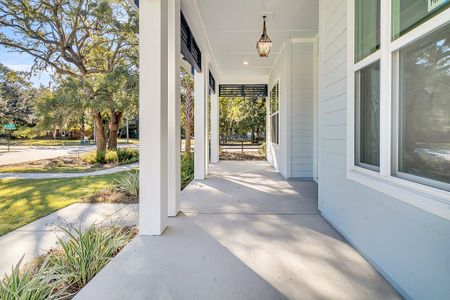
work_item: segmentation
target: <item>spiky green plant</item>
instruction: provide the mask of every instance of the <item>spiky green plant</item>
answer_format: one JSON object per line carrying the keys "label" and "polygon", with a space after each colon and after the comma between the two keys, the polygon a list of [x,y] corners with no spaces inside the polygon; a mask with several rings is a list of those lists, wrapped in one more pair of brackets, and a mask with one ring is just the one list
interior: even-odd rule
{"label": "spiky green plant", "polygon": [[83,287],[113,258],[130,240],[134,235],[133,231],[124,227],[103,227],[92,225],[86,231],[74,228],[69,229],[61,228],[67,234],[67,238],[58,238],[62,249],[53,253],[50,257],[49,263],[53,266],[58,273],[65,275],[65,284],[69,287],[71,291],[77,291]]}
{"label": "spiky green plant", "polygon": [[49,267],[47,260],[43,262],[41,266],[35,269],[28,267],[21,271],[22,258],[16,266],[12,268],[11,274],[5,276],[0,282],[0,299],[5,300],[29,300],[60,299],[67,296],[63,283],[64,276],[58,275],[54,268]]}
{"label": "spiky green plant", "polygon": [[190,153],[184,153],[181,157],[181,188],[183,189],[193,180],[194,176],[194,156]]}
{"label": "spiky green plant", "polygon": [[122,189],[126,191],[132,195],[138,196],[139,194],[139,171],[135,170],[134,170],[126,172],[123,176],[122,176],[115,180],[117,185]]}

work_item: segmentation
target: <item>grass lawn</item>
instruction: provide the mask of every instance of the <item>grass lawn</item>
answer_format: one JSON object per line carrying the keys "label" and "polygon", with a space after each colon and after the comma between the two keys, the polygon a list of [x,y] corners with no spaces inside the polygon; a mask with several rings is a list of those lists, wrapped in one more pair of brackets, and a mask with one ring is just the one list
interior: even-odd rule
{"label": "grass lawn", "polygon": [[0,179],[0,236],[60,209],[73,203],[80,202],[85,198],[91,196],[100,191],[113,185],[114,179],[120,177],[121,173],[116,174],[78,178],[58,179],[26,180],[22,179]]}
{"label": "grass lawn", "polygon": [[88,166],[75,166],[63,167],[65,166],[59,167],[45,167],[39,166],[35,167],[29,166],[24,167],[20,166],[11,166],[5,165],[7,166],[0,166],[0,173],[72,173],[91,172],[109,168],[111,167],[107,167],[95,166],[96,167]]}

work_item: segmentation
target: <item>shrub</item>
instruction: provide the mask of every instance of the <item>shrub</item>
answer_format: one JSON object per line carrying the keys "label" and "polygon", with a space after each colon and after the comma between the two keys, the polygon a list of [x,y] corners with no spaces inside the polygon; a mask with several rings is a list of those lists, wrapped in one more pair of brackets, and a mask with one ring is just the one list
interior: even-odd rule
{"label": "shrub", "polygon": [[99,164],[112,163],[127,164],[135,162],[139,160],[139,150],[132,148],[118,148],[117,150],[97,151],[96,150],[89,152],[81,154],[81,160],[86,163],[91,164]]}
{"label": "shrub", "polygon": [[81,156],[80,157],[83,162],[90,164],[95,164],[99,163],[102,164],[106,162],[105,158],[106,154],[106,152],[104,151],[97,151],[95,150],[93,151],[81,154]]}
{"label": "shrub", "polygon": [[125,164],[132,163],[138,161],[139,161],[139,150],[134,148],[118,148],[117,151],[118,158],[118,162],[121,164]]}
{"label": "shrub", "polygon": [[105,162],[108,163],[117,163],[119,162],[118,153],[119,152],[108,150],[105,154]]}
{"label": "shrub", "polygon": [[41,135],[42,135],[42,131],[41,133],[36,127],[33,127],[21,126],[17,128],[18,129],[11,134],[16,138],[23,139],[29,139],[36,138]]}
{"label": "shrub", "polygon": [[50,251],[34,260],[32,264],[27,265],[22,271],[20,267],[22,260],[13,268],[10,275],[6,275],[0,282],[0,299],[19,300],[70,299],[94,277],[137,233],[135,229],[128,227],[100,227],[92,225],[85,231],[78,229],[70,229],[60,228],[67,234],[67,238],[58,238],[62,248]]}
{"label": "shrub", "polygon": [[139,172],[137,171],[129,171],[124,175],[117,179],[116,180],[117,185],[122,189],[128,192],[129,194],[137,196],[139,195]]}
{"label": "shrub", "polygon": [[181,157],[181,189],[183,189],[193,180],[194,176],[194,156],[190,153],[184,153]]}
{"label": "shrub", "polygon": [[66,293],[63,284],[63,277],[57,276],[54,268],[48,266],[48,260],[44,261],[39,268],[34,269],[29,267],[21,271],[20,267],[23,257],[16,266],[12,270],[11,275],[5,275],[4,279],[0,281],[0,299],[31,299],[35,300],[54,299],[61,299]]}
{"label": "shrub", "polygon": [[260,147],[259,152],[261,155],[266,155],[266,143],[264,143],[266,142],[262,143]]}
{"label": "shrub", "polygon": [[61,228],[67,235],[69,239],[59,238],[62,249],[58,251],[54,251],[49,258],[49,263],[64,280],[65,286],[69,287],[73,291],[77,291],[86,285],[131,239],[135,233],[128,228],[124,227],[113,228],[107,227],[100,227],[92,225],[85,231],[73,228],[69,230]]}

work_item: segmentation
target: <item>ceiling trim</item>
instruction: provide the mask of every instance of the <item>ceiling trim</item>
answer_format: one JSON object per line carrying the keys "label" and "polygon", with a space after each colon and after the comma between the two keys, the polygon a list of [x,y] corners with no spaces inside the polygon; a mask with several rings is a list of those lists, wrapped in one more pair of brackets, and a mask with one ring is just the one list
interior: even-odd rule
{"label": "ceiling trim", "polygon": [[197,3],[197,0],[193,0],[195,1],[188,1],[192,3],[194,7],[195,11],[196,16],[197,14],[197,19],[200,25],[202,32],[203,37],[206,41],[208,53],[210,57],[209,58],[208,63],[212,63],[213,67],[213,70],[216,75],[216,78],[220,81],[221,76],[221,72],[219,67],[217,63],[216,57],[214,52],[205,26],[203,20],[200,10]]}
{"label": "ceiling trim", "polygon": [[314,43],[316,39],[316,37],[312,37],[310,38],[292,38],[291,41],[293,43]]}

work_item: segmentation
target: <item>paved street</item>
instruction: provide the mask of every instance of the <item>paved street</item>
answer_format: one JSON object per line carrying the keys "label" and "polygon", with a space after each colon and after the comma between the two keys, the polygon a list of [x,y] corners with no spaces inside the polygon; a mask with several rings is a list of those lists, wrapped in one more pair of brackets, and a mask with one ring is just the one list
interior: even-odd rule
{"label": "paved street", "polygon": [[[11,146],[10,152],[6,152],[7,148],[3,144],[0,148],[0,165],[8,165],[28,162],[45,159],[49,159],[69,155],[74,155],[94,150],[96,145],[65,146]],[[129,147],[138,148],[138,145],[123,145],[123,144],[118,147]]]}

